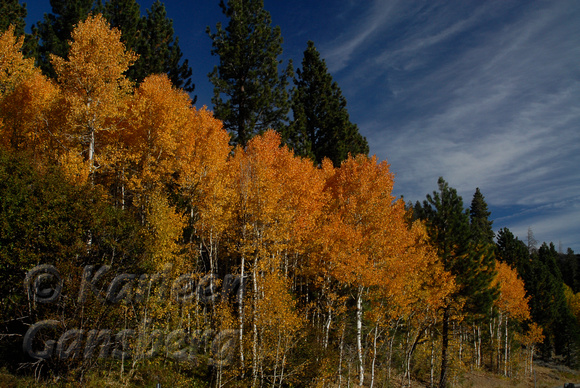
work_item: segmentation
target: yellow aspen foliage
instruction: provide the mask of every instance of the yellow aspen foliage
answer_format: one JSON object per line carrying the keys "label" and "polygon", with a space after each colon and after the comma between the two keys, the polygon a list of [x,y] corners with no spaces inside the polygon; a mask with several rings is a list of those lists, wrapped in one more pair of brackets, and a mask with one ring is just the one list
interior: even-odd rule
{"label": "yellow aspen foliage", "polygon": [[0,99],[13,90],[20,83],[34,74],[40,74],[40,70],[34,67],[34,58],[24,58],[22,52],[22,48],[24,40],[24,36],[16,37],[14,33],[14,26],[10,26],[0,37]]}
{"label": "yellow aspen foliage", "polygon": [[229,143],[230,138],[228,133],[223,128],[222,122],[214,117],[212,112],[208,111],[206,107],[199,109],[192,107],[189,112],[187,124],[184,130],[176,133],[176,140],[178,144],[176,151],[176,170],[180,172],[176,182],[185,190],[203,189],[207,190],[208,183],[213,181],[217,176],[222,174],[231,150]]}
{"label": "yellow aspen foliage", "polygon": [[103,144],[103,132],[113,132],[117,130],[124,104],[132,91],[132,85],[124,74],[137,57],[126,49],[121,40],[121,32],[115,28],[111,29],[109,25],[102,15],[88,16],[84,22],[80,22],[72,33],[68,58],[64,59],[53,55],[52,60],[63,95],[62,110],[61,114],[66,118],[65,126],[61,130],[68,140],[68,147],[80,154],[89,162],[89,174],[108,163],[107,156],[102,154]]}
{"label": "yellow aspen foliage", "polygon": [[574,293],[572,289],[564,283],[564,292],[568,305],[569,306],[572,313],[576,318],[579,323],[580,323],[580,293]]}
{"label": "yellow aspen foliage", "polygon": [[183,219],[168,202],[166,196],[159,191],[152,193],[147,212],[147,223],[146,227],[151,238],[147,240],[151,242],[149,249],[151,261],[154,270],[160,270],[168,263],[177,270],[184,270],[185,264],[181,259],[178,253],[179,248],[178,241],[181,235],[184,224]]}
{"label": "yellow aspen foliage", "polygon": [[542,327],[533,321],[529,326],[528,330],[524,334],[518,337],[520,341],[524,346],[529,347],[536,344],[542,343],[545,338]]}
{"label": "yellow aspen foliage", "polygon": [[516,270],[512,268],[507,264],[502,262],[496,262],[497,274],[494,285],[499,284],[500,294],[496,302],[496,306],[503,314],[507,314],[512,319],[522,321],[530,318],[530,311],[528,303],[529,299],[526,295],[524,284],[522,279],[518,275]]}
{"label": "yellow aspen foliage", "polygon": [[305,323],[290,292],[290,280],[278,271],[266,273],[261,281],[260,290],[260,302],[256,304],[254,313],[258,330],[261,334],[260,343],[260,357],[265,365],[278,368],[288,368],[285,362],[288,353],[296,344],[299,331]]}
{"label": "yellow aspen foliage", "polygon": [[69,152],[71,151],[62,153],[58,158],[58,161],[64,174],[68,181],[74,184],[78,185],[82,185],[88,183],[89,173],[88,175],[89,167],[89,163],[82,156],[75,152]]}
{"label": "yellow aspen foliage", "polygon": [[456,285],[452,275],[443,268],[435,248],[430,245],[426,228],[423,222],[416,221],[410,226],[409,235],[414,241],[409,244],[405,255],[406,259],[399,262],[400,266],[393,268],[399,279],[391,282],[392,286],[388,293],[388,297],[399,310],[397,314],[393,315],[392,319],[402,316],[417,315],[417,323],[423,319],[429,319],[434,320],[437,313],[444,306],[446,297],[455,291]]}

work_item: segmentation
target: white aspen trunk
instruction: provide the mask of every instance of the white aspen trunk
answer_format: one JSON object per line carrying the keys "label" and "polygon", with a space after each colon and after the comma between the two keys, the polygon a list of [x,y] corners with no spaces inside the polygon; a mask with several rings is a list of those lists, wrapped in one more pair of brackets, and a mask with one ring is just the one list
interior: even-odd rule
{"label": "white aspen trunk", "polygon": [[476,330],[476,326],[473,326],[473,363],[477,369],[478,366],[477,359],[477,341]]}
{"label": "white aspen trunk", "polygon": [[238,293],[238,303],[239,325],[239,352],[241,368],[241,377],[244,378],[244,362],[243,339],[244,317],[243,306],[244,272],[245,261],[245,257],[242,253],[241,261],[240,280],[240,285]]}
{"label": "white aspen trunk", "polygon": [[332,308],[330,305],[328,309],[328,314],[327,321],[325,325],[325,334],[323,346],[325,350],[326,349],[328,345],[329,335],[329,330],[331,325],[332,313]]}
{"label": "white aspen trunk", "polygon": [[89,136],[89,148],[88,152],[89,170],[89,174],[92,175],[94,166],[95,141],[95,132],[93,128],[90,128],[89,131],[90,131]]}
{"label": "white aspen trunk", "polygon": [[286,357],[287,350],[289,346],[288,342],[287,341],[285,347],[284,345],[283,355],[282,359],[280,376],[279,381],[279,387],[282,388],[282,384],[283,382],[285,365]]}
{"label": "white aspen trunk", "polygon": [[493,369],[493,365],[494,357],[493,353],[494,349],[494,334],[495,318],[490,318],[489,323],[490,343],[490,367],[492,371]]}
{"label": "white aspen trunk", "polygon": [[435,348],[435,344],[433,332],[433,327],[430,332],[431,336],[431,347],[430,368],[430,388],[434,388],[434,371],[435,359],[434,360],[435,351],[434,353]]}
{"label": "white aspen trunk", "polygon": [[343,355],[344,341],[344,337],[346,329],[344,324],[343,323],[342,330],[340,343],[339,356],[339,364],[338,368],[339,380],[338,388],[342,387],[341,386],[342,380],[342,365]]}
{"label": "white aspen trunk", "polygon": [[357,296],[357,308],[356,315],[357,335],[357,348],[359,364],[359,383],[362,387],[364,383],[364,363],[362,341],[362,304],[363,286],[359,286]]}
{"label": "white aspen trunk", "polygon": [[377,348],[376,343],[377,345],[378,327],[378,321],[375,327],[375,332],[373,340],[373,357],[371,367],[371,377],[370,388],[373,388],[374,384],[375,372],[375,367]]}
{"label": "white aspen trunk", "polygon": [[459,362],[461,366],[462,360],[463,342],[463,329],[461,325],[459,327],[459,352],[458,357],[459,355]]}
{"label": "white aspen trunk", "polygon": [[477,367],[480,368],[481,366],[481,328],[479,324],[478,323],[477,327],[478,346],[477,347]]}
{"label": "white aspen trunk", "polygon": [[257,277],[257,267],[256,262],[254,262],[253,275],[253,289],[254,293],[253,298],[253,320],[252,324],[253,328],[253,340],[252,349],[253,359],[252,368],[253,380],[252,387],[255,387],[256,385],[258,374],[258,328],[257,323],[258,319],[257,314],[257,300],[258,296]]}
{"label": "white aspen trunk", "polygon": [[125,208],[125,181],[124,166],[122,167],[121,178],[121,209],[124,210]]}
{"label": "white aspen trunk", "polygon": [[276,352],[274,368],[273,373],[273,377],[272,388],[275,388],[277,377],[277,372],[279,356],[280,351],[281,335],[280,330],[278,333],[278,340]]}
{"label": "white aspen trunk", "polygon": [[502,344],[501,337],[502,336],[501,329],[501,325],[503,318],[501,312],[498,319],[497,334],[497,373],[500,373],[501,367],[501,342]]}
{"label": "white aspen trunk", "polygon": [[508,317],[506,314],[505,321],[505,343],[504,370],[504,374],[507,378],[508,374],[508,350],[509,352],[508,344],[509,340],[508,335]]}

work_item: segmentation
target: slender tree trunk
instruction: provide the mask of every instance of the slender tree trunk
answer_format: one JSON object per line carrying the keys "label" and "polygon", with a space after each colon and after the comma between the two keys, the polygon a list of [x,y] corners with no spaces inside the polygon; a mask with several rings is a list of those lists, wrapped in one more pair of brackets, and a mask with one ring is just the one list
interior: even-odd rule
{"label": "slender tree trunk", "polygon": [[328,315],[327,320],[325,326],[325,334],[323,346],[325,350],[326,349],[328,345],[329,336],[329,332],[331,324],[332,318],[332,306],[329,306],[328,311]]}
{"label": "slender tree trunk", "polygon": [[492,370],[493,372],[494,366],[493,368],[494,362],[494,342],[495,334],[494,330],[495,324],[495,318],[490,318],[489,324],[490,342],[490,370]]}
{"label": "slender tree trunk", "polygon": [[430,332],[431,336],[431,342],[430,373],[430,388],[434,388],[434,376],[435,356],[435,345],[434,334],[434,330],[432,327]]}
{"label": "slender tree trunk", "polygon": [[339,380],[339,388],[341,387],[342,379],[342,365],[343,357],[344,341],[344,337],[346,329],[346,325],[343,323],[340,343],[339,356],[339,364],[338,368]]}
{"label": "slender tree trunk", "polygon": [[506,314],[505,321],[505,346],[504,367],[504,374],[507,378],[508,374],[508,363],[509,349],[508,328],[508,317]]}
{"label": "slender tree trunk", "polygon": [[425,331],[426,330],[418,330],[417,334],[413,340],[413,342],[410,347],[405,353],[405,376],[407,379],[408,386],[411,386],[411,366],[412,356],[420,339],[421,339]]}
{"label": "slender tree trunk", "polygon": [[393,332],[393,333],[389,342],[388,365],[388,377],[390,380],[391,376],[393,347],[395,337],[399,322],[401,318],[398,318],[396,322],[395,321],[395,326]]}
{"label": "slender tree trunk", "polygon": [[253,320],[252,324],[253,330],[253,338],[252,351],[253,357],[252,370],[253,380],[252,387],[255,387],[256,385],[258,374],[258,336],[258,318],[257,313],[258,301],[257,303],[258,296],[257,275],[257,271],[258,273],[256,262],[254,262],[253,275],[253,289],[254,293],[253,298]]}
{"label": "slender tree trunk", "polygon": [[357,296],[357,309],[356,313],[357,329],[357,348],[359,364],[359,382],[360,386],[363,386],[364,380],[364,362],[362,342],[362,304],[363,286],[359,286]]}
{"label": "slender tree trunk", "polygon": [[447,380],[448,356],[449,326],[450,315],[449,306],[445,306],[443,314],[442,331],[442,341],[441,364],[441,370],[440,375],[439,388],[443,388],[447,387]]}
{"label": "slender tree trunk", "polygon": [[280,352],[281,337],[281,333],[279,330],[278,335],[278,340],[276,352],[274,368],[273,373],[273,377],[272,388],[275,388],[277,377],[277,372],[279,356]]}
{"label": "slender tree trunk", "polygon": [[480,368],[481,366],[481,327],[479,323],[477,326],[477,338],[478,342],[477,351],[477,367]]}
{"label": "slender tree trunk", "polygon": [[502,339],[501,326],[503,318],[500,312],[498,319],[498,322],[496,330],[497,338],[496,337],[497,345],[497,357],[496,361],[497,367],[496,371],[499,375],[501,368],[501,347]]}
{"label": "slender tree trunk", "polygon": [[459,362],[461,366],[462,360],[463,342],[463,326],[461,325],[459,325]]}
{"label": "slender tree trunk", "polygon": [[375,330],[373,341],[373,357],[371,367],[371,377],[370,388],[373,388],[374,384],[375,372],[375,366],[377,350],[377,346],[378,326],[378,321],[376,325],[374,332]]}
{"label": "slender tree trunk", "polygon": [[243,303],[244,277],[245,257],[242,253],[241,261],[240,278],[240,285],[238,293],[238,303],[239,325],[239,351],[241,370],[241,377],[244,378],[244,357],[243,340],[244,318]]}

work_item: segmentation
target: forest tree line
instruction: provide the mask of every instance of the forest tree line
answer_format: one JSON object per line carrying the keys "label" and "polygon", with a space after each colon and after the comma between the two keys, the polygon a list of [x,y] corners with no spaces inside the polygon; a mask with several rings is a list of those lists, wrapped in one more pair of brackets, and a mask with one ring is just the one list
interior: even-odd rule
{"label": "forest tree line", "polygon": [[[40,375],[48,379],[90,379],[90,374],[110,372],[127,382],[146,378],[151,371],[171,371],[181,385],[203,380],[214,386],[328,386],[410,384],[413,379],[439,387],[452,385],[464,370],[485,369],[510,377],[531,375],[534,357],[559,360],[573,366],[577,361],[580,308],[580,271],[575,253],[560,254],[552,244],[523,243],[506,228],[495,234],[483,194],[476,189],[469,208],[443,178],[425,201],[407,205],[392,195],[393,176],[387,163],[368,156],[368,145],[348,118],[344,100],[311,42],[289,96],[285,96],[290,67],[281,75],[267,70],[280,87],[266,86],[279,95],[263,100],[255,89],[242,107],[225,71],[232,66],[242,68],[248,64],[224,64],[230,51],[244,49],[231,38],[248,32],[247,25],[263,24],[264,41],[272,43],[274,59],[279,55],[279,29],[269,27],[269,16],[259,1],[222,1],[222,8],[232,23],[210,34],[221,63],[212,74],[216,86],[215,113],[195,108],[187,62],[182,62],[176,40],[165,40],[168,53],[157,57],[174,58],[159,68],[146,63],[152,56],[145,46],[152,40],[135,31],[135,44],[125,34],[126,22],[112,23],[114,10],[137,3],[122,1],[79,7],[72,1],[53,1],[53,14],[37,25],[37,33],[70,29],[65,51],[58,51],[58,39],[43,37],[36,49],[19,24],[7,28],[0,38],[0,253],[2,334],[0,356],[11,372]],[[178,329],[178,338],[160,344],[160,357],[145,357],[157,346],[153,335],[130,338],[128,359],[86,357],[81,348],[86,349],[91,330],[129,329],[166,336]],[[56,303],[38,304],[23,285],[28,271],[47,263],[57,268],[65,286]],[[189,287],[200,289],[199,297],[187,303],[140,295],[143,285],[155,286],[152,274],[165,274],[172,279],[190,273]],[[34,359],[22,351],[23,336],[33,324],[49,319],[58,322],[57,328],[43,331],[32,345],[40,351],[51,339],[62,358]],[[231,365],[219,364],[203,332],[236,332]],[[221,287],[229,274],[244,281],[234,295],[205,304],[200,292]],[[127,297],[120,303],[103,303],[101,299],[116,275],[124,273],[145,276],[125,279]],[[83,276],[93,268],[94,292],[81,300]],[[135,26],[159,20],[170,26],[164,13],[149,11]],[[119,338],[102,336],[101,349],[119,350]],[[240,6],[254,7],[256,20],[239,20]],[[325,95],[329,116],[308,109]],[[322,91],[307,80],[321,77],[330,92]],[[266,109],[274,119],[262,122],[255,113]],[[197,356],[177,361],[177,351]],[[291,107],[294,119],[283,118]],[[105,265],[112,269],[95,275]],[[235,117],[240,110],[251,114]],[[161,2],[151,8],[162,10]]]}

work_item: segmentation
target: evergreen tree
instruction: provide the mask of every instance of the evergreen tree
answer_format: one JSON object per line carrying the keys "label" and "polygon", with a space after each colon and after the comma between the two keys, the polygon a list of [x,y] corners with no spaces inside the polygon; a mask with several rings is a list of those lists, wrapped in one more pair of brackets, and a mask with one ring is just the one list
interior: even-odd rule
{"label": "evergreen tree", "polygon": [[142,21],[139,4],[134,0],[110,0],[102,6],[102,14],[108,21],[112,27],[120,29],[122,34],[121,40],[126,46],[128,48],[136,52],[136,50],[140,37],[142,25]]}
{"label": "evergreen tree", "polygon": [[[167,18],[165,6],[160,1],[156,0],[147,12],[147,16],[142,18],[140,25],[140,33],[134,47],[127,41],[128,47],[137,53],[139,57],[129,74],[130,78],[140,83],[147,75],[166,73],[175,87],[183,89],[191,93],[195,87],[191,80],[192,72],[187,59],[181,62],[183,55],[179,45],[179,39],[174,34],[173,21]],[[129,35],[133,33],[134,19],[129,17],[130,22],[126,27],[122,23],[118,26],[124,35],[126,28]],[[124,0],[128,2],[126,6],[133,14],[135,6],[128,0]],[[195,103],[195,96],[192,103]]]}
{"label": "evergreen tree", "polygon": [[220,57],[219,63],[209,75],[210,80],[214,85],[214,96],[212,100],[216,117],[224,122],[224,126],[233,137],[232,142],[245,147],[248,141],[257,133],[261,133],[270,128],[281,131],[286,122],[289,109],[289,100],[286,88],[288,84],[287,78],[292,74],[291,62],[283,75],[279,75],[278,66],[282,61],[278,59],[282,52],[282,38],[280,28],[271,26],[271,16],[263,7],[263,0],[220,0],[220,7],[229,21],[225,30],[219,22],[213,34],[208,26],[207,32],[213,42],[212,54]]}
{"label": "evergreen tree", "polygon": [[419,218],[426,221],[430,239],[436,248],[445,270],[454,275],[458,289],[450,298],[444,308],[443,315],[441,369],[439,387],[447,386],[447,371],[449,340],[449,328],[452,312],[457,306],[461,305],[460,301],[465,302],[463,313],[478,314],[486,313],[497,295],[497,290],[491,286],[495,271],[494,266],[490,267],[490,262],[494,260],[493,250],[487,246],[474,250],[470,232],[469,214],[464,208],[462,199],[457,193],[442,177],[438,179],[439,191],[427,196],[422,206],[417,202],[415,209]]}
{"label": "evergreen tree", "polygon": [[484,197],[481,193],[479,188],[476,188],[471,204],[470,211],[470,224],[472,239],[478,242],[483,242],[487,244],[493,244],[494,234],[492,227],[493,221],[489,219],[491,212],[489,212]]}
{"label": "evergreen tree", "polygon": [[291,106],[293,113],[293,120],[284,132],[286,141],[298,155],[310,157],[319,165],[326,156],[337,166],[350,155],[368,154],[369,148],[366,139],[360,135],[356,124],[351,123],[346,107],[346,100],[337,84],[328,72],[324,59],[321,58],[312,41],[309,41],[302,63],[302,69],[297,71],[297,76],[294,80],[296,87],[292,90]]}
{"label": "evergreen tree", "polygon": [[516,269],[518,273],[527,285],[527,277],[530,271],[530,255],[527,247],[525,243],[514,236],[512,232],[507,228],[503,228],[498,231],[496,247],[498,260],[499,260],[507,264]]}
{"label": "evergreen tree", "polygon": [[10,25],[15,25],[15,35],[19,36],[24,34],[25,24],[25,19],[27,15],[26,5],[21,5],[18,0],[2,0],[0,3],[0,32],[6,31]]}
{"label": "evergreen tree", "polygon": [[553,351],[558,355],[564,355],[568,364],[571,364],[571,348],[578,340],[578,324],[570,310],[565,297],[562,276],[557,264],[558,254],[553,244],[548,245],[544,243],[532,257],[532,273],[525,287],[531,296],[530,307],[533,320],[542,326],[546,335],[542,350],[545,357],[550,357]]}
{"label": "evergreen tree", "polygon": [[471,295],[471,304],[470,308],[476,313],[473,318],[477,319],[489,314],[494,301],[498,295],[498,290],[490,288],[490,285],[493,281],[496,275],[495,265],[496,259],[494,239],[494,233],[492,229],[492,225],[493,221],[489,219],[491,213],[488,209],[484,197],[477,187],[471,203],[469,214],[470,214],[471,253],[472,259],[479,261],[477,276],[472,279],[469,283],[470,290],[466,294]]}
{"label": "evergreen tree", "polygon": [[33,28],[33,34],[40,38],[37,61],[44,74],[56,79],[55,72],[51,64],[51,54],[66,58],[69,50],[69,41],[71,38],[71,33],[78,22],[85,20],[93,8],[94,0],[49,0],[52,8],[52,14],[44,14],[44,20],[37,23]]}

